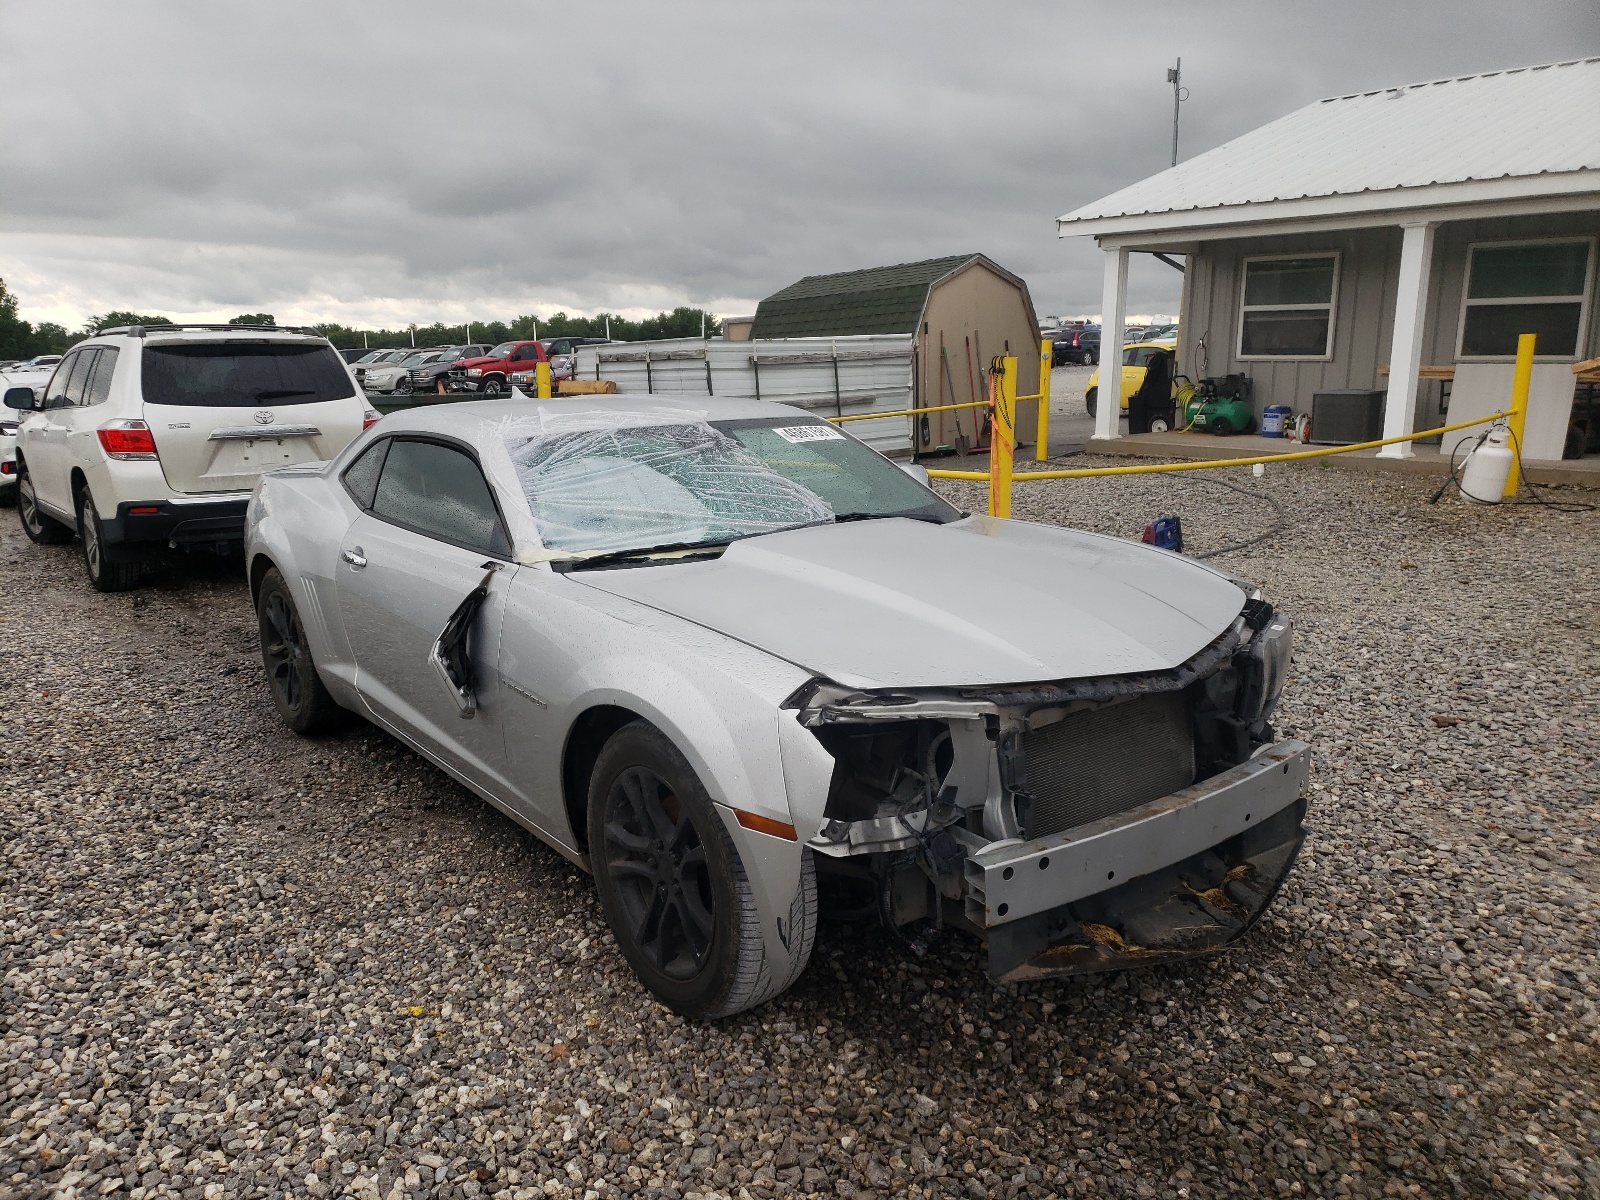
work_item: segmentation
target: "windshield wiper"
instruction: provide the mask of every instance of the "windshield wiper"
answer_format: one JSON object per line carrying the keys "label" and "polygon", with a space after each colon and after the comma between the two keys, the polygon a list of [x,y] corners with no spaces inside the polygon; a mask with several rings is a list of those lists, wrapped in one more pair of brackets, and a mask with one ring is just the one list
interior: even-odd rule
{"label": "windshield wiper", "polygon": [[317,394],[314,390],[303,389],[301,390],[282,389],[278,390],[265,390],[256,392],[254,397],[258,400],[265,400]]}
{"label": "windshield wiper", "polygon": [[631,561],[647,561],[654,555],[695,551],[722,551],[734,539],[720,538],[710,540],[667,543],[654,546],[624,549],[562,560],[552,560],[552,568],[563,571],[570,571]]}
{"label": "windshield wiper", "polygon": [[938,517],[930,514],[912,512],[890,513],[860,512],[835,514],[834,523],[842,523],[878,519],[901,518],[939,524],[945,523]]}

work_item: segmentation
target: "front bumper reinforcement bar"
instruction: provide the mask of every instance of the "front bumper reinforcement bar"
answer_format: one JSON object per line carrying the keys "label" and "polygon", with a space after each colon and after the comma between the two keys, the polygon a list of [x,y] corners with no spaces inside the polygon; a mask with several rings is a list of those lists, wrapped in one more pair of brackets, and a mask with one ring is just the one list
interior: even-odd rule
{"label": "front bumper reinforcement bar", "polygon": [[1030,841],[993,844],[969,855],[964,866],[967,887],[966,918],[987,932],[992,977],[1009,980],[1100,971],[1205,953],[1233,942],[1256,921],[1288,873],[1302,843],[1310,747],[1293,740],[1276,744],[1245,763],[1151,803],[1077,828]]}

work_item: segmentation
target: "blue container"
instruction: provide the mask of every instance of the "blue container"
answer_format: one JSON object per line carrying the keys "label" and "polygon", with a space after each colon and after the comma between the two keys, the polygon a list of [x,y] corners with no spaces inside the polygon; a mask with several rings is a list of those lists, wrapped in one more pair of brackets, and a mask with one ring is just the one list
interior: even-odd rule
{"label": "blue container", "polygon": [[1292,409],[1289,405],[1275,404],[1264,407],[1260,428],[1262,436],[1273,437],[1288,437],[1292,415]]}

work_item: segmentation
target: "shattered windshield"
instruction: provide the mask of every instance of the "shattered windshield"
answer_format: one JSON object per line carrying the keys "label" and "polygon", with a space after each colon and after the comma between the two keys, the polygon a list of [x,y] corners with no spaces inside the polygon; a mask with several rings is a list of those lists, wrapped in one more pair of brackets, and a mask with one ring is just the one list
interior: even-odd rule
{"label": "shattered windshield", "polygon": [[713,422],[714,428],[727,434],[765,465],[824,499],[839,520],[902,517],[942,523],[957,519],[962,514],[879,453],[824,420],[797,416]]}
{"label": "shattered windshield", "polygon": [[507,419],[498,430],[520,491],[530,507],[542,544],[557,557],[579,557],[692,543],[713,544],[787,528],[833,521],[834,512],[822,497],[772,468],[733,438],[684,412],[614,412],[550,413]]}

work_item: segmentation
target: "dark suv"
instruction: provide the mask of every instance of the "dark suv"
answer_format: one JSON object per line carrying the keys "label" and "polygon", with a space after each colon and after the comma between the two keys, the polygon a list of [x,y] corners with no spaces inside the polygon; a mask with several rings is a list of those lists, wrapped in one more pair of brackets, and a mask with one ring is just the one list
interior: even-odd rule
{"label": "dark suv", "polygon": [[1099,361],[1101,330],[1099,326],[1083,324],[1067,326],[1058,331],[1053,343],[1052,362],[1055,366],[1071,364],[1086,365],[1096,365]]}
{"label": "dark suv", "polygon": [[409,373],[409,386],[404,390],[415,393],[434,392],[443,395],[446,391],[446,382],[449,371],[457,362],[465,359],[481,357],[489,353],[490,347],[486,345],[448,346],[433,360],[412,368]]}

